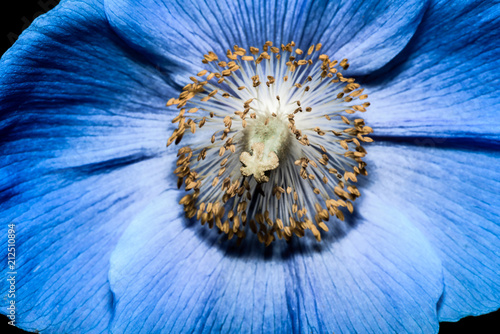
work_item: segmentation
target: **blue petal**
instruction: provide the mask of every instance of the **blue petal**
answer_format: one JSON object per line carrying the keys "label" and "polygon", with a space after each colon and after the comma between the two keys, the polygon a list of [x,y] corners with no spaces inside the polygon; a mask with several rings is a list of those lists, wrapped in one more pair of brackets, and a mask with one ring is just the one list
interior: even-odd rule
{"label": "blue petal", "polygon": [[496,2],[463,1],[451,4],[447,1],[434,1],[424,17],[414,37],[405,50],[384,70],[366,79],[368,83],[371,106],[365,117],[374,129],[377,136],[452,137],[486,142],[500,139],[500,119],[498,115],[500,79],[498,75],[500,64],[500,47],[498,41],[500,37],[500,3]]}
{"label": "blue petal", "polygon": [[207,228],[185,222],[180,205],[176,207],[178,192],[167,192],[154,202],[130,225],[117,246],[111,258],[110,282],[116,299],[116,311],[111,331],[120,333],[187,332],[241,332],[300,333],[405,332],[436,332],[438,327],[436,305],[442,291],[441,264],[423,235],[409,223],[407,217],[382,203],[373,195],[366,199],[370,206],[356,228],[335,243],[326,242],[320,251],[295,244],[289,246],[284,242],[279,242],[266,249],[260,244],[250,244],[251,240],[244,241],[246,246],[232,248],[224,241],[214,238]]}
{"label": "blue petal", "polygon": [[[465,150],[399,145],[384,145],[380,144],[369,147],[369,155],[373,163],[369,165],[370,169],[370,179],[375,180],[370,190],[379,194],[394,209],[405,213],[429,240],[442,262],[443,266],[445,288],[439,304],[439,321],[454,321],[469,315],[478,315],[494,311],[500,307],[500,207],[500,174],[497,167],[500,161],[500,153],[475,150]],[[363,203],[368,206],[368,200]]]}
{"label": "blue petal", "polygon": [[178,205],[177,191],[165,193],[153,202],[127,229],[112,255],[109,278],[115,297],[115,314],[111,331],[119,333],[139,333],[236,332],[240,333],[259,332],[291,332],[291,316],[287,309],[286,288],[283,265],[279,258],[272,257],[266,258],[262,247],[257,247],[242,255],[238,249],[230,250],[208,231],[206,226],[200,230],[189,225],[184,217],[182,206]]}
{"label": "blue petal", "polygon": [[[171,160],[164,152],[167,136],[166,129],[169,116],[162,111],[170,90],[162,76],[136,54],[128,50],[107,24],[102,5],[95,1],[65,1],[50,13],[39,18],[3,57],[0,63],[0,158],[0,232],[5,236],[8,222],[16,224],[17,278],[17,326],[29,330],[44,330],[50,332],[101,332],[106,329],[112,314],[112,297],[107,278],[109,256],[122,231],[133,216],[149,199],[170,186],[164,166]],[[1,313],[6,312],[5,304],[9,300],[1,299]],[[2,253],[2,263],[7,263],[6,254]],[[7,287],[2,283],[2,296]]]}
{"label": "blue petal", "polygon": [[307,49],[311,44],[324,43],[324,52],[334,57],[351,59],[354,63],[351,74],[366,74],[383,66],[402,50],[413,35],[427,6],[427,1],[417,0],[391,3],[370,1],[359,2],[354,0],[338,1],[309,1],[301,0],[272,2],[268,1],[236,1],[230,0],[211,2],[193,0],[176,1],[149,0],[140,2],[128,0],[106,0],[107,14],[111,23],[121,37],[136,49],[147,54],[155,62],[169,71],[177,71],[172,66],[187,67],[193,73],[198,70],[203,54],[211,50],[219,54],[225,54],[226,50],[236,44],[246,48],[250,46],[261,47],[265,41],[270,40],[277,44],[295,41],[299,47]]}
{"label": "blue petal", "polygon": [[394,208],[377,193],[364,189],[362,203],[358,210],[359,214],[353,220],[354,227],[336,242],[331,244],[322,252],[318,252],[314,246],[301,247],[301,256],[297,256],[287,267],[289,288],[297,291],[298,326],[303,333],[325,333],[329,332],[342,333],[430,333],[438,331],[438,323],[436,305],[442,290],[441,264],[434,251],[421,232],[412,225],[409,215]]}

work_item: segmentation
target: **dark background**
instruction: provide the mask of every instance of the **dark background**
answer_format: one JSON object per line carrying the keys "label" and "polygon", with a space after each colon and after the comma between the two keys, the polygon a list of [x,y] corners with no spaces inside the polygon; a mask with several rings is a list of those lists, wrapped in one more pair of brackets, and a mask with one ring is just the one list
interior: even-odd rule
{"label": "dark background", "polygon": [[[0,51],[0,56],[9,48],[10,48],[22,31],[27,28],[35,18],[53,8],[59,1],[57,0],[11,0],[8,2],[4,2],[2,11],[0,11],[0,21],[2,25],[0,35],[1,42]],[[500,333],[500,311],[477,317],[467,317],[456,323],[441,323],[440,334],[446,334],[457,333],[461,331],[476,333]],[[23,331],[6,324],[8,320],[5,316],[1,316],[0,323],[2,328],[7,325],[10,329],[8,333],[27,333]]]}

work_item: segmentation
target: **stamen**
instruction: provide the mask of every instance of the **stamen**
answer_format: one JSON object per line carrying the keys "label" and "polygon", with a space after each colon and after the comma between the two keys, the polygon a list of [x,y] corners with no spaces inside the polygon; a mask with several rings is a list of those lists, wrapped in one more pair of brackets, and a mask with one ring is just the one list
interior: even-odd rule
{"label": "stamen", "polygon": [[183,89],[178,98],[171,98],[166,106],[176,106],[180,113],[171,121],[177,125],[166,145],[178,144],[187,136],[190,145],[179,149],[176,172],[179,188],[183,186],[188,193],[180,202],[189,218],[195,217],[210,228],[216,227],[230,239],[236,236],[240,243],[250,229],[265,246],[277,239],[289,240],[293,235],[300,237],[307,235],[307,230],[320,242],[322,231],[327,232],[335,222],[330,217],[344,218],[342,207],[353,213],[352,202],[362,194],[355,185],[359,175],[367,175],[366,163],[361,160],[367,153],[360,143],[374,141],[368,136],[374,130],[366,125],[363,119],[351,117],[354,113],[365,112],[369,104],[362,88],[351,78],[345,78],[340,71],[349,68],[347,59],[332,62],[326,54],[319,54],[322,44],[310,46],[305,53],[292,42],[278,47],[267,41],[261,49],[251,46],[248,51],[236,45],[226,52],[225,59],[209,51],[202,61],[209,68],[199,71]]}

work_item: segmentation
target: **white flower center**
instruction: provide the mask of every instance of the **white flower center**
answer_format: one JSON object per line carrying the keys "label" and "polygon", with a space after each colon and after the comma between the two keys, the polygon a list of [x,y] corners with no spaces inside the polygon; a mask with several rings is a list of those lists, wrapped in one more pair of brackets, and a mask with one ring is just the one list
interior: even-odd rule
{"label": "white flower center", "polygon": [[237,236],[240,242],[245,236],[247,228],[258,234],[259,240],[267,245],[277,239],[289,239],[293,235],[304,236],[309,229],[317,240],[321,240],[320,229],[327,231],[330,215],[344,220],[342,206],[353,212],[352,202],[361,195],[354,183],[358,174],[366,175],[365,164],[362,160],[366,152],[359,142],[372,142],[366,135],[373,131],[361,118],[351,118],[350,114],[365,111],[369,103],[355,103],[368,97],[353,79],[343,77],[338,68],[348,69],[347,59],[331,62],[327,55],[318,55],[322,45],[311,46],[306,53],[295,47],[294,42],[277,48],[267,41],[261,54],[258,48],[250,47],[251,56],[242,48],[237,46],[227,52],[227,61],[221,60],[212,51],[205,55],[204,63],[210,65],[211,71],[203,70],[197,76],[206,78],[205,82],[191,76],[193,83],[185,86],[179,97],[170,99],[166,106],[176,105],[180,112],[173,122],[180,124],[166,144],[179,143],[188,130],[192,133],[189,144],[179,150],[176,173],[179,179],[178,185],[191,192],[181,199],[188,217],[195,217],[211,228],[215,226],[230,237]]}

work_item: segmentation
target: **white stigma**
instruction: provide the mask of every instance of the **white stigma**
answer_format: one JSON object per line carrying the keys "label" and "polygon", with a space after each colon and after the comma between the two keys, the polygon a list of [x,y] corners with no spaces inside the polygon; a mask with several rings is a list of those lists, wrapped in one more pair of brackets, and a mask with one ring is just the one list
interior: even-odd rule
{"label": "white stigma", "polygon": [[253,155],[251,155],[247,152],[242,152],[240,156],[240,160],[244,166],[240,169],[243,176],[253,176],[257,182],[262,183],[269,181],[269,177],[266,176],[264,172],[272,170],[279,166],[279,159],[275,152],[273,151],[266,152],[266,147],[264,143],[260,142],[255,142],[257,143],[252,144],[251,148],[253,152]]}

